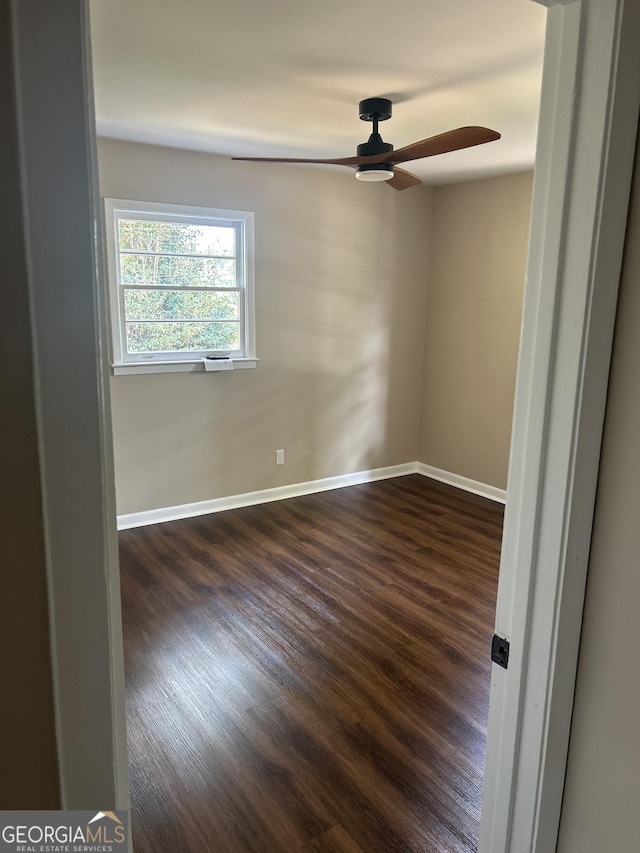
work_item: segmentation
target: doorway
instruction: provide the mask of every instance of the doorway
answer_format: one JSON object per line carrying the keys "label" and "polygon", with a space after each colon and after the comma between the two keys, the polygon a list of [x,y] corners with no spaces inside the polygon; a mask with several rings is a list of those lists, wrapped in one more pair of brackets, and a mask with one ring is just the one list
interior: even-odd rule
{"label": "doorway", "polygon": [[[528,357],[530,366],[542,363],[544,382],[536,385],[536,370],[523,375],[524,386],[534,384],[542,394],[542,406],[533,411],[529,407],[527,423],[533,428],[537,423],[544,440],[538,443],[547,465],[552,461],[548,453],[549,448],[556,448],[564,462],[556,470],[567,471],[567,461],[588,450],[595,460],[604,401],[603,380],[606,387],[607,343],[598,342],[598,365],[592,364],[594,321],[590,310],[607,289],[610,298],[612,287],[604,288],[603,281],[617,281],[627,203],[630,167],[637,116],[637,90],[629,81],[637,79],[630,58],[634,54],[633,41],[637,36],[633,20],[624,18],[629,4],[611,2],[597,4],[583,0],[565,7],[556,6],[551,10],[549,38],[556,50],[563,38],[574,41],[574,49],[563,54],[574,60],[573,70],[560,63],[555,68],[560,83],[569,79],[570,86],[563,93],[561,84],[552,99],[556,107],[563,102],[557,98],[569,97],[577,76],[582,85],[580,104],[561,113],[567,121],[564,131],[571,142],[567,150],[575,153],[571,160],[571,181],[567,180],[570,165],[564,156],[559,167],[550,150],[546,151],[547,167],[540,170],[542,184],[538,207],[534,207],[534,215],[542,216],[549,211],[552,190],[565,189],[553,210],[564,224],[555,234],[565,234],[562,252],[555,251],[555,270],[546,268],[549,258],[540,242],[537,271],[551,276],[554,282],[566,274],[571,261],[588,262],[588,275],[575,277],[586,283],[587,296],[577,303],[581,328],[587,332],[582,345],[577,380],[574,372],[567,380],[573,393],[563,396],[571,401],[574,414],[579,408],[581,417],[559,418],[553,424],[571,430],[572,440],[556,445],[549,431],[549,416],[556,393],[566,392],[567,388],[556,382],[550,397],[546,392],[552,385],[553,371],[562,374],[563,359],[570,357],[563,344],[564,322],[573,318],[559,309],[568,305],[554,299],[561,289],[558,284],[554,289],[548,306],[543,298],[537,300],[534,326],[539,333]],[[488,819],[497,834],[493,850],[508,849],[514,822],[528,827],[527,844],[539,837],[533,828],[540,825],[541,814],[548,808],[550,816],[545,829],[554,838],[554,811],[556,830],[560,795],[557,780],[562,778],[564,770],[563,749],[552,767],[548,766],[553,784],[547,790],[544,784],[546,776],[545,761],[541,758],[535,762],[535,782],[524,784],[518,791],[512,792],[515,752],[532,743],[562,744],[566,748],[568,719],[566,712],[567,702],[563,700],[563,720],[557,731],[553,728],[554,678],[544,677],[543,725],[537,724],[538,735],[522,728],[523,709],[518,699],[514,702],[509,699],[515,689],[519,696],[526,696],[528,688],[520,691],[518,684],[528,676],[529,668],[523,652],[534,652],[538,645],[529,638],[520,648],[521,664],[511,671],[509,683],[495,684],[502,697],[499,714],[511,722],[503,728],[509,735],[503,738],[498,750],[512,753],[510,758],[495,765],[495,784],[490,787],[502,795],[488,802]],[[71,641],[60,643],[54,666],[62,737],[59,743],[66,792],[79,792],[69,800],[77,805],[83,798],[81,780],[86,778],[77,772],[84,758],[76,732],[69,724],[75,717],[79,692],[89,689],[92,679],[78,681],[71,687],[64,674],[78,671],[77,650],[84,647],[91,632],[84,618],[79,618],[80,608],[70,608],[63,625],[53,619],[53,634],[61,639],[66,635]],[[572,487],[575,483],[576,466],[571,463],[570,482],[563,485],[563,522],[561,535],[553,550],[558,557],[553,568],[554,582],[545,588],[552,590],[557,607],[537,598],[541,591],[526,583],[523,598],[518,605],[530,614],[520,630],[544,633],[544,624],[536,625],[536,613],[553,611],[557,616],[551,636],[554,647],[558,639],[558,626],[563,623],[566,588],[562,568],[566,564],[567,547],[588,539],[584,527],[580,530],[574,527]],[[533,529],[529,537],[519,537],[518,542],[532,553],[547,534],[547,525],[537,509],[542,505],[541,461],[539,453],[531,471],[523,456],[511,485],[520,495],[512,514],[513,520],[531,510]],[[102,646],[84,662],[83,672],[104,673],[103,685],[115,699],[113,707],[96,709],[95,716],[85,715],[85,722],[93,737],[99,732],[105,742],[114,743],[114,732],[122,731],[117,715],[121,700],[113,682],[117,680],[117,659],[113,670],[113,652]],[[61,505],[57,506],[50,488],[45,493],[45,513],[55,527],[60,542],[77,540],[77,519]],[[63,592],[68,601],[75,590],[82,596],[82,587],[69,582],[69,573],[65,566],[74,565],[86,572],[86,564],[80,566],[76,556],[66,563],[55,549],[50,554],[51,565],[60,569],[51,573],[50,587],[53,599]],[[22,95],[27,99],[41,86],[49,93],[52,81],[59,70],[61,59],[24,50],[21,58],[23,70],[46,62],[47,74],[32,81],[36,90],[24,89]],[[56,30],[55,16],[47,15],[44,3],[37,20],[29,20],[30,10],[23,11],[22,25],[16,34],[27,46],[31,34],[42,31],[44,19]],[[51,286],[35,277],[33,293],[39,332],[44,332],[55,315],[37,311]],[[41,420],[44,437],[65,446],[64,439],[50,432],[54,401],[40,390]],[[571,694],[580,614],[573,621],[575,630],[570,633],[575,655],[565,658],[571,677],[561,679]],[[603,63],[609,68],[611,79],[618,78],[622,83],[618,89],[604,92],[596,85],[596,78],[601,79]],[[606,340],[612,325],[612,310],[597,313],[596,324]],[[589,503],[593,495],[593,468],[587,467],[592,482],[586,484],[586,502],[581,505],[582,518],[591,518]],[[576,388],[588,388],[594,370],[598,393],[588,393],[579,407],[576,397]],[[113,515],[101,509],[93,518],[104,530],[113,524]],[[73,55],[78,57],[78,42],[61,34],[61,38],[50,43],[76,51]],[[29,190],[44,199],[51,188],[47,179],[38,188],[33,186]],[[47,247],[40,245],[36,235],[30,250],[36,258],[41,251],[47,259]],[[59,347],[54,336],[45,353],[51,364]],[[65,473],[52,469],[48,474],[49,487],[62,479]],[[97,570],[98,577],[105,579],[104,568],[108,563],[103,551]],[[91,409],[97,394],[76,397],[74,406],[82,399]],[[33,138],[42,141],[42,115],[36,131],[32,125]],[[577,599],[584,579],[578,571],[571,579],[577,582]],[[98,616],[105,625],[108,621],[108,606],[103,606]],[[583,230],[573,220],[578,204]],[[105,447],[98,429],[95,435],[96,447]],[[579,120],[586,112],[590,118],[586,129]],[[581,566],[585,568],[587,553],[582,544]],[[60,80],[59,92],[69,92],[64,80]],[[90,352],[95,352],[95,340],[86,342]],[[581,206],[572,194],[579,191],[583,200]],[[36,160],[29,160],[26,168],[36,169]],[[537,326],[538,309],[543,309],[541,324]],[[555,336],[540,334],[544,329],[548,332],[555,327]],[[581,25],[577,26],[575,15],[583,16]],[[586,222],[585,208],[591,212],[590,222]],[[606,147],[612,137],[615,141],[613,149]],[[105,799],[110,786],[106,783],[103,789]],[[541,850],[554,849],[548,845],[534,848]],[[586,446],[582,441],[588,432],[589,441]],[[82,13],[77,8],[78,21],[82,22]],[[596,169],[588,157],[596,157]],[[542,654],[539,659],[548,661],[550,656]],[[94,704],[89,700],[83,707],[90,708]],[[51,120],[53,129],[59,112]],[[106,427],[103,413],[102,436]],[[597,221],[603,230],[594,230]],[[540,680],[540,671],[531,674]],[[73,79],[83,80],[83,72]],[[91,599],[104,602],[104,596]],[[104,779],[104,774],[98,773],[96,779]],[[593,248],[590,254],[585,251],[586,246]],[[534,594],[533,604],[529,599],[530,592]],[[576,601],[576,588],[573,596],[566,596]],[[117,622],[116,611],[112,611],[112,617]],[[49,382],[55,388],[55,376]],[[530,558],[521,564],[531,565]],[[593,86],[597,97],[591,97]]]}

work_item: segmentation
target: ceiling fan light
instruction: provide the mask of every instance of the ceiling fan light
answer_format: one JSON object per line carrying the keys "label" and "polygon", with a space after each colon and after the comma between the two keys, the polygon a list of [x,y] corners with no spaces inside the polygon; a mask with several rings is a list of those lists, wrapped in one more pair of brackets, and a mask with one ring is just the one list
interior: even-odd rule
{"label": "ceiling fan light", "polygon": [[373,181],[386,181],[394,177],[394,172],[393,166],[386,164],[365,164],[358,166],[355,172],[355,177],[359,180],[372,182]]}

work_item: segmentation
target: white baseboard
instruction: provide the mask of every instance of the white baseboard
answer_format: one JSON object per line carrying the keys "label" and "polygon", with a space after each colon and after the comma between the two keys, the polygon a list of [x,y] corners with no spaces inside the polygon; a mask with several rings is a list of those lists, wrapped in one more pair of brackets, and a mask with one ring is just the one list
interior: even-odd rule
{"label": "white baseboard", "polygon": [[181,505],[119,515],[117,520],[119,530],[186,518],[295,497],[374,481],[417,473],[417,463],[406,463],[398,465],[358,472],[236,495]]}
{"label": "white baseboard", "polygon": [[416,467],[417,473],[438,481],[501,503],[506,503],[506,490],[482,483],[460,475],[454,474],[438,468],[423,463],[417,462]]}
{"label": "white baseboard", "polygon": [[176,520],[315,493],[385,479],[416,473],[498,502],[504,503],[506,499],[506,491],[418,462],[413,462],[278,487],[181,505],[119,515],[117,520],[119,530]]}

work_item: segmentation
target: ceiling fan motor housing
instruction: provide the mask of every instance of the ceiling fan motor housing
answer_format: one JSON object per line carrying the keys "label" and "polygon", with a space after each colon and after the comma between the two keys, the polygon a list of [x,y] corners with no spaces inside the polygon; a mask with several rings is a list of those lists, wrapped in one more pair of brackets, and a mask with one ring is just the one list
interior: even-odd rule
{"label": "ceiling fan motor housing", "polygon": [[368,141],[357,146],[357,157],[385,154],[393,152],[393,145],[389,143],[385,143],[377,132],[370,135],[370,136]]}
{"label": "ceiling fan motor housing", "polygon": [[[364,163],[360,163],[356,170],[356,177],[362,180],[387,180],[394,176],[394,170],[393,165],[384,162]],[[357,156],[361,157],[385,154],[391,154],[393,151],[393,145],[389,143],[385,143],[377,132],[373,132],[368,141],[357,146]]]}

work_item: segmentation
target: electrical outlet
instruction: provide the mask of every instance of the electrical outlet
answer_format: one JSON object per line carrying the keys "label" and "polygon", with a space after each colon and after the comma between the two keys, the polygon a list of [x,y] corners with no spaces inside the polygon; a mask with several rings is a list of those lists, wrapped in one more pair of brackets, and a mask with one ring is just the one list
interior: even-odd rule
{"label": "electrical outlet", "polygon": [[284,464],[285,459],[284,458],[284,449],[279,449],[275,451],[275,457],[276,465],[280,465]]}

